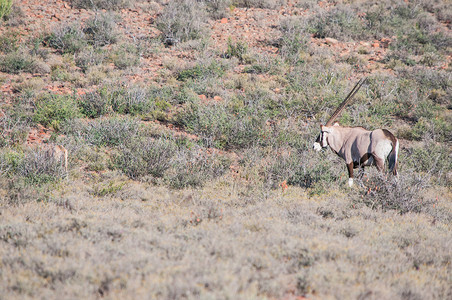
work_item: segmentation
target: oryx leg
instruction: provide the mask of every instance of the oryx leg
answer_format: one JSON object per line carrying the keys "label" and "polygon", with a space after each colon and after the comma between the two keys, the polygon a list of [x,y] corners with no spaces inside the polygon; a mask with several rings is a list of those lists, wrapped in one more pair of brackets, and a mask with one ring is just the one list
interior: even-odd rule
{"label": "oryx leg", "polygon": [[373,155],[375,162],[376,168],[377,166],[378,171],[383,172],[384,172],[384,160],[380,158],[375,155]]}
{"label": "oryx leg", "polygon": [[351,163],[347,164],[347,166],[349,177],[348,184],[350,188],[353,184],[353,169],[354,165],[352,161]]}

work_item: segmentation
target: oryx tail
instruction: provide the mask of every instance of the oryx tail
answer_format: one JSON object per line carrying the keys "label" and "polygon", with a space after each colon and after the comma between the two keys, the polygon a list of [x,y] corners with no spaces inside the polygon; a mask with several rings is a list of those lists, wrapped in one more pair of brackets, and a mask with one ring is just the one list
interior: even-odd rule
{"label": "oryx tail", "polygon": [[396,138],[395,140],[395,146],[394,144],[392,145],[393,147],[391,151],[388,156],[388,166],[394,175],[397,175],[398,155],[399,146],[399,142]]}

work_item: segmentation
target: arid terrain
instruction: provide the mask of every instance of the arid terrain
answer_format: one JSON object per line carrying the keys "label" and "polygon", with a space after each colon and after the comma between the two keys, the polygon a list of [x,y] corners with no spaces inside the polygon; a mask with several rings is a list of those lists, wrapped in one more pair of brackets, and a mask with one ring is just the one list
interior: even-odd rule
{"label": "arid terrain", "polygon": [[[40,0],[0,0],[0,299],[372,299],[452,299],[452,55],[452,8],[449,0],[259,0]],[[349,187],[346,163],[330,150],[315,152],[312,147],[320,129],[355,84],[366,76],[367,81],[338,118],[341,125],[389,129],[400,141],[398,177],[369,168],[357,170],[354,187]],[[67,148],[69,168],[65,168],[64,154],[57,145]]]}

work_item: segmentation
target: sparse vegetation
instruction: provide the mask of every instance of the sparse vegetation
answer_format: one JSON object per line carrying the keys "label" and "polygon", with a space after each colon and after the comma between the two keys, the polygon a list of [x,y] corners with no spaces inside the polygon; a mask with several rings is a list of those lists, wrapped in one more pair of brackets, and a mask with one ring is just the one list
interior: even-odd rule
{"label": "sparse vegetation", "polygon": [[[171,1],[71,0],[13,3],[10,15],[1,16],[0,48],[0,299],[44,298],[265,299],[450,299],[452,216],[451,190],[452,182],[452,83],[450,73],[450,11],[446,0],[320,1],[183,0]],[[389,129],[400,141],[397,177],[369,168],[355,171],[355,185],[349,189],[345,164],[330,151],[313,152],[312,144],[319,132],[319,125],[325,122],[355,84],[364,75],[369,79],[338,119],[342,125]],[[62,145],[68,150],[68,173],[44,146]]]}

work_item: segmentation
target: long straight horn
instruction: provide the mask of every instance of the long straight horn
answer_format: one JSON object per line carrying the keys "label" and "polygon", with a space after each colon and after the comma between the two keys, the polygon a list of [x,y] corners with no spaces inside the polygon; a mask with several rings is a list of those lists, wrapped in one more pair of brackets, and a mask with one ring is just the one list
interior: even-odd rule
{"label": "long straight horn", "polygon": [[338,107],[334,113],[332,114],[330,118],[324,126],[328,126],[332,125],[335,120],[345,107],[351,100],[361,87],[367,79],[367,77],[363,77],[365,78],[361,78],[352,90]]}

